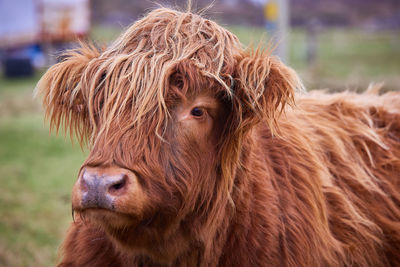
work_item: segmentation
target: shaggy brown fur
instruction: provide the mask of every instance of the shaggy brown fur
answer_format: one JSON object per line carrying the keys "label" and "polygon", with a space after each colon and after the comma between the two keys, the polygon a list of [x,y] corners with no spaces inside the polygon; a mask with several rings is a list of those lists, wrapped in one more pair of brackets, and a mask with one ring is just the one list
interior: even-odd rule
{"label": "shaggy brown fur", "polygon": [[[49,69],[37,86],[52,125],[68,129],[78,137],[82,144],[87,143],[91,151],[82,167],[105,168],[117,166],[133,173],[139,182],[136,187],[142,194],[140,210],[134,200],[118,202],[114,210],[86,209],[79,206],[79,188],[74,189],[73,199],[78,199],[74,208],[77,215],[64,241],[60,266],[372,266],[400,266],[400,93],[389,93],[379,96],[376,87],[361,95],[348,92],[331,95],[320,92],[303,93],[302,86],[294,72],[265,51],[244,50],[235,36],[215,23],[192,13],[161,8],[153,11],[130,27],[117,41],[102,52],[88,45],[70,53],[65,60]],[[186,115],[186,107],[203,100],[214,103],[203,121]],[[131,193],[126,199],[134,199]]]}

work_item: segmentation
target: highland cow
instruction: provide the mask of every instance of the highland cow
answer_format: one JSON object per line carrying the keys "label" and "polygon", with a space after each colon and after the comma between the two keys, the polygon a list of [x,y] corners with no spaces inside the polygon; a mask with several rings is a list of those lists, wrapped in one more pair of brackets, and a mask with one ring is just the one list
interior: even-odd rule
{"label": "highland cow", "polygon": [[380,95],[376,87],[362,94],[348,92],[333,94],[318,92],[305,93],[295,72],[265,50],[243,48],[236,36],[213,22],[193,13],[161,8],[153,11],[130,27],[113,44],[102,50],[88,44],[70,53],[61,62],[51,67],[39,82],[37,88],[52,126],[65,129],[90,148],[90,153],[82,166],[72,193],[73,222],[62,246],[61,266],[400,266],[400,94],[392,92]]}

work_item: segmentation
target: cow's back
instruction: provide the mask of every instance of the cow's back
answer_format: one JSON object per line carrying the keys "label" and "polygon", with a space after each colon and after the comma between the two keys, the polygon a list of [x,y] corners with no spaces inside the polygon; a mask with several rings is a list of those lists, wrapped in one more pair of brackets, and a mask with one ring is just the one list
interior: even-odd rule
{"label": "cow's back", "polygon": [[[296,107],[288,111],[280,120],[280,137],[274,138],[281,141],[267,141],[267,156],[272,161],[279,157],[281,162],[286,162],[286,179],[280,183],[290,183],[295,193],[299,205],[303,205],[301,209],[313,209],[315,204],[320,217],[326,218],[329,230],[318,237],[329,246],[334,246],[338,255],[348,264],[354,263],[371,266],[384,265],[400,265],[400,93],[389,93],[382,96],[371,93],[360,95],[349,92],[331,95],[315,92],[298,98]],[[307,196],[303,193],[307,189],[301,188],[301,182],[305,188],[309,185],[314,185],[313,201],[321,203],[307,205]],[[283,173],[282,169],[276,171],[277,175]],[[274,151],[277,144],[280,148]]]}

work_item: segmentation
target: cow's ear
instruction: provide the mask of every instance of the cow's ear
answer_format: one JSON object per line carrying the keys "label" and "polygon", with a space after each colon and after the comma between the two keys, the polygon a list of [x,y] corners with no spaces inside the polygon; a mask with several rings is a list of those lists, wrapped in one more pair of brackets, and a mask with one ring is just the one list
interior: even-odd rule
{"label": "cow's ear", "polygon": [[62,127],[67,133],[68,129],[71,137],[75,134],[82,145],[87,139],[91,132],[92,128],[90,121],[88,109],[88,101],[89,93],[87,89],[87,82],[84,82],[84,75],[90,61],[95,58],[99,57],[100,51],[93,46],[83,44],[80,48],[69,51],[62,56],[63,60],[49,68],[38,83],[35,90],[35,95],[42,95],[42,101],[46,116],[49,119],[51,127],[57,131]]}
{"label": "cow's ear", "polygon": [[253,125],[261,120],[266,121],[269,125],[272,132],[276,131],[278,116],[284,111],[285,105],[294,105],[294,96],[296,90],[303,90],[303,86],[297,75],[293,70],[282,63],[279,58],[272,56],[266,51],[257,50],[255,51],[243,51],[237,58],[237,63],[234,76],[236,82],[234,90],[235,97],[238,102],[239,115],[243,121],[246,121],[247,127]]}

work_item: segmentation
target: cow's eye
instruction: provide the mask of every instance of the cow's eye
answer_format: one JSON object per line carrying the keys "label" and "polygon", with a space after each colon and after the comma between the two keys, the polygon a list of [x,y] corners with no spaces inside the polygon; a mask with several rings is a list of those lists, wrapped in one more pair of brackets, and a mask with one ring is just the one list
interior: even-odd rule
{"label": "cow's eye", "polygon": [[195,117],[201,117],[203,116],[205,112],[203,108],[196,107],[191,110],[191,115]]}

